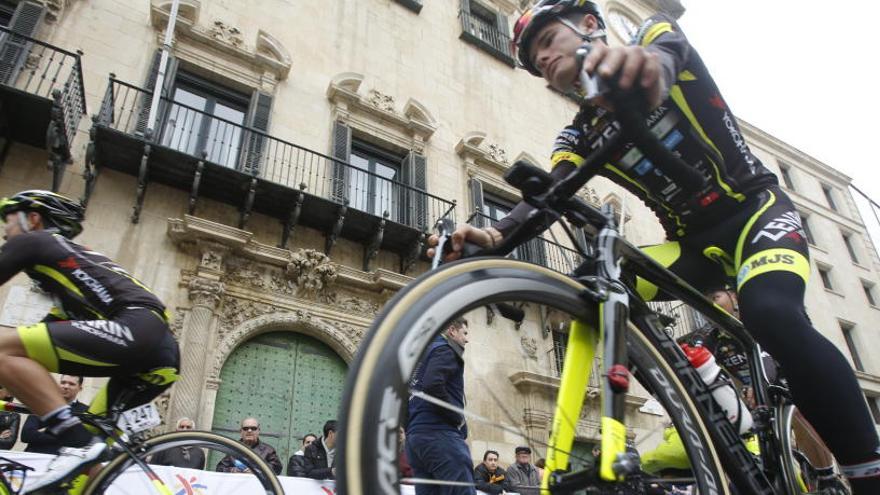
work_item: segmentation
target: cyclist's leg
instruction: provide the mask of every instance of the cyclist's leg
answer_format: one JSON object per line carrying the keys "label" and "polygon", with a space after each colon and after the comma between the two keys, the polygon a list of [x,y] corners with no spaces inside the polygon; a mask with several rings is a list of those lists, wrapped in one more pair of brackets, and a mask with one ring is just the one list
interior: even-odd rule
{"label": "cyclist's leg", "polygon": [[[45,323],[16,329],[0,328],[0,382],[36,414],[41,416],[59,408],[66,404],[56,383],[48,372],[58,372],[57,360],[53,360],[54,353],[47,354],[44,359],[34,359],[29,356],[28,349],[22,339],[22,333],[33,337],[31,341],[41,342],[49,338]],[[41,350],[49,347],[40,345]]]}
{"label": "cyclist's leg", "polygon": [[[877,460],[878,437],[854,373],[842,353],[811,325],[802,302],[810,269],[807,245],[794,207],[783,193],[774,189],[773,195],[746,224],[738,240],[735,259],[738,271],[737,283],[743,322],[756,339],[781,365],[786,375],[797,406],[826,442],[841,464],[857,464]],[[857,493],[880,493],[880,477],[858,481],[853,485]]]}

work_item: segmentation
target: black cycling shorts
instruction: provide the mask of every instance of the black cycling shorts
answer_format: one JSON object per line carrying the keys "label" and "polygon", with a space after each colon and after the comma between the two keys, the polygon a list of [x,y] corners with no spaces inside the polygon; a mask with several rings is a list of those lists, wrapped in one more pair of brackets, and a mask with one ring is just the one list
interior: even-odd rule
{"label": "black cycling shorts", "polygon": [[142,390],[135,397],[125,401],[128,408],[150,401],[167,388],[177,379],[180,362],[179,349],[164,316],[158,311],[148,308],[128,308],[109,320],[73,321],[57,321],[19,327],[17,331],[29,358],[40,363],[50,372],[72,375],[111,377],[110,381],[94,400],[90,412],[103,413],[109,405],[114,404],[120,393],[124,390],[135,388]]}
{"label": "black cycling shorts", "polygon": [[[758,193],[744,203],[743,208],[715,226],[676,241],[641,248],[651,257],[699,290],[703,291],[734,283],[737,291],[754,278],[769,273],[782,271],[795,273],[807,283],[810,271],[808,243],[800,217],[788,196],[776,187]],[[637,291],[646,300],[670,299],[669,295],[659,294],[656,286],[640,278],[637,282]]]}

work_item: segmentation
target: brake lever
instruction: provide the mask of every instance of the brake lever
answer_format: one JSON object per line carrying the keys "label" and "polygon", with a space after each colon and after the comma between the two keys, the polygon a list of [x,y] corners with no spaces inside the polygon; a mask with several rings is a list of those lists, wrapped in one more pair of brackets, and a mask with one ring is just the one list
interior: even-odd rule
{"label": "brake lever", "polygon": [[435,249],[434,255],[432,259],[431,269],[434,270],[442,263],[443,258],[451,249],[451,236],[455,226],[453,220],[450,218],[446,217],[440,219],[435,226],[438,232],[438,243]]}

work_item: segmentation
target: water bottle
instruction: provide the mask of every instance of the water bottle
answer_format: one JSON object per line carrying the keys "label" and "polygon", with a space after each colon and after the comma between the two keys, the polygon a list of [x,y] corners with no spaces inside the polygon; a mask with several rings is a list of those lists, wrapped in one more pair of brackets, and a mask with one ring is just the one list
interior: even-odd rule
{"label": "water bottle", "polygon": [[726,375],[721,373],[721,369],[716,362],[715,358],[710,351],[701,345],[691,346],[683,343],[682,348],[691,364],[698,372],[704,382],[710,389],[713,397],[718,404],[725,412],[728,419],[738,429],[740,436],[748,433],[753,424],[753,419],[745,403],[741,400],[732,383]]}

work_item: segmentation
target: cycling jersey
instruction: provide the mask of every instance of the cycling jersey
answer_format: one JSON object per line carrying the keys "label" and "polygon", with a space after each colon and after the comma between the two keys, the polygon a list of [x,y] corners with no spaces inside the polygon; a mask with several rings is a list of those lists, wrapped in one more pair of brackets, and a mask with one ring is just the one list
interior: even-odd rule
{"label": "cycling jersey", "polygon": [[44,229],[11,237],[0,249],[0,286],[20,271],[24,271],[40,288],[54,299],[57,305],[48,320],[106,320],[127,307],[144,307],[153,309],[164,315],[165,308],[161,301],[141,283],[105,256],[77,244],[59,234]]}
{"label": "cycling jersey", "polygon": [[[607,177],[642,199],[657,215],[670,239],[680,238],[692,232],[701,230],[730,215],[751,195],[777,183],[777,179],[750,151],[733,116],[703,62],[670,17],[659,14],[650,18],[641,28],[633,42],[658,55],[661,65],[663,87],[668,88],[669,98],[649,114],[646,120],[649,128],[662,142],[707,179],[705,187],[699,191],[687,191],[660,170],[630,143],[623,144],[610,162],[596,166],[595,174]],[[552,175],[558,180],[565,177],[611,137],[621,131],[613,113],[591,105],[582,109],[571,124],[558,135],[551,157]],[[494,226],[505,236],[523,220],[531,208],[523,202],[508,216]]]}

